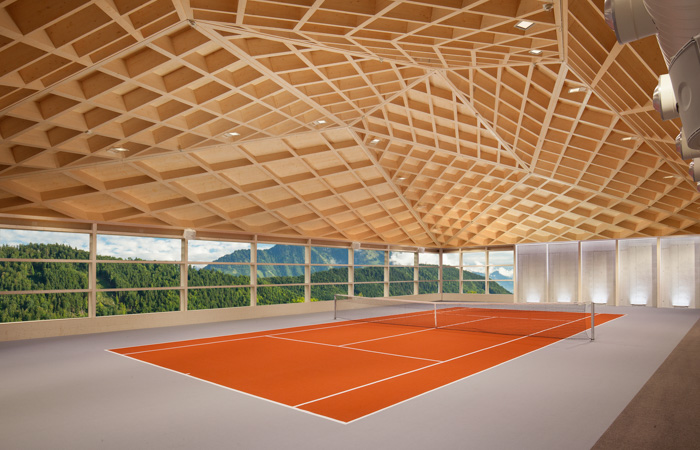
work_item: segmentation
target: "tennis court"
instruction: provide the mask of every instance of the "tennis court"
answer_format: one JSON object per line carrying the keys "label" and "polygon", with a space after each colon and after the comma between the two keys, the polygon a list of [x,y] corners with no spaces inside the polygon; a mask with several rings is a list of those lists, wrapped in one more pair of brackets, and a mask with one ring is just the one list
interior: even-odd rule
{"label": "tennis court", "polygon": [[[325,324],[109,350],[114,353],[292,408],[343,423],[348,423],[565,339],[591,339],[591,314],[577,304],[551,305],[486,305],[348,298],[336,301],[337,320]],[[596,326],[622,316],[618,314],[594,314]]]}

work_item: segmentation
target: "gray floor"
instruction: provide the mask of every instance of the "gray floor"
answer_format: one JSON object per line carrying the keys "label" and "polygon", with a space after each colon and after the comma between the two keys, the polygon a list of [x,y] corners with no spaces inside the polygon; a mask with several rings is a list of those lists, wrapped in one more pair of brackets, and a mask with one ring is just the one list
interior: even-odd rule
{"label": "gray floor", "polygon": [[598,328],[595,342],[566,340],[346,425],[343,425],[109,353],[104,349],[288,327],[329,321],[327,314],[267,319],[0,343],[0,448],[5,449],[302,449],[512,449],[590,449],[700,317],[700,310],[629,308],[599,308],[597,312],[620,312],[628,315]]}

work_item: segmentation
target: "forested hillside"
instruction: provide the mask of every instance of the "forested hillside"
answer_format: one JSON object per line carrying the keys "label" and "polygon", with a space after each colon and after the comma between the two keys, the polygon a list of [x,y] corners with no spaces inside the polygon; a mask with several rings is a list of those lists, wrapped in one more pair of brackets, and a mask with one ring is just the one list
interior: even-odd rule
{"label": "forested hillside", "polygon": [[[119,289],[157,287],[163,290],[139,290],[115,292],[97,292],[97,316],[170,311],[180,310],[180,296],[177,288],[180,284],[180,269],[178,264],[124,263],[108,263],[104,261],[122,261],[117,258],[98,256],[96,279],[98,289]],[[28,244],[17,246],[0,246],[0,258],[63,260],[84,260],[87,262],[0,262],[0,291],[88,289],[89,252],[58,244]],[[188,268],[188,309],[205,309],[250,305],[250,291],[248,287],[215,288],[219,286],[246,286],[250,284],[250,275],[223,271],[236,266],[211,264],[202,269]],[[38,320],[58,318],[87,317],[88,293],[59,293],[0,295],[0,322]],[[304,275],[291,276],[289,268],[296,266],[260,265],[258,275],[258,305],[304,301],[304,286],[280,286],[287,284],[304,284]],[[358,252],[357,266],[354,273],[356,295],[379,297],[384,295],[383,277],[385,267],[369,265],[381,263],[374,252]],[[327,283],[311,287],[311,301],[331,300],[335,294],[347,294],[348,267],[336,267],[311,273],[311,283]],[[303,248],[281,245],[260,251],[258,258],[260,264],[282,261],[304,262]],[[414,269],[409,267],[390,267],[390,280],[400,282],[390,284],[390,295],[413,295]],[[312,248],[312,262],[320,264],[332,264],[347,261],[347,249]],[[438,266],[422,266],[419,288],[420,293],[437,292],[437,282]],[[466,270],[463,274],[465,292],[483,293],[483,282],[470,282],[481,277]],[[238,250],[217,260],[221,262],[245,262],[250,260],[249,250]],[[445,279],[459,278],[459,268],[444,268]],[[445,281],[446,291],[456,292],[458,285],[456,281]],[[492,283],[491,291],[495,293],[509,293],[499,285]]]}

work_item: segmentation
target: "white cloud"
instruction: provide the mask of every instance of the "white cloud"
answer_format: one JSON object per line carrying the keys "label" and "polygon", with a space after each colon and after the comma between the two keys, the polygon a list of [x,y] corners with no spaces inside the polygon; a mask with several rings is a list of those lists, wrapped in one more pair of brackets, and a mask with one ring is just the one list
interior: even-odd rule
{"label": "white cloud", "polygon": [[514,271],[512,267],[495,267],[496,271],[501,275],[506,278],[513,278]]}
{"label": "white cloud", "polygon": [[110,256],[125,259],[132,259],[136,258],[144,260],[165,261],[175,261],[180,260],[181,255],[179,239],[156,238],[127,236],[97,235],[97,254],[101,256]]}
{"label": "white cloud", "polygon": [[250,244],[246,243],[226,242],[202,241],[189,241],[188,251],[189,261],[213,261],[223,256],[231,253],[237,250],[245,249],[250,250]]}
{"label": "white cloud", "polygon": [[395,252],[391,251],[390,254],[390,265],[394,265],[413,266],[414,264],[414,253],[404,252]]}
{"label": "white cloud", "polygon": [[17,246],[32,243],[59,244],[68,245],[74,248],[89,251],[89,235],[81,233],[53,232],[26,230],[0,229],[0,245],[6,245]]}

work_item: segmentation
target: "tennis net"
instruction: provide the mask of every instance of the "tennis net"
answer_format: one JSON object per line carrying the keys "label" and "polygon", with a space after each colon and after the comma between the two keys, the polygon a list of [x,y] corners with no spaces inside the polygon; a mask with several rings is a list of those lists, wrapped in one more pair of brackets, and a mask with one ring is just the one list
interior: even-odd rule
{"label": "tennis net", "polygon": [[442,329],[507,335],[528,336],[562,339],[594,339],[594,304],[578,303],[517,303],[509,304],[443,301],[431,302],[389,298],[379,298],[335,295],[334,318],[347,320],[416,327],[438,328]]}

